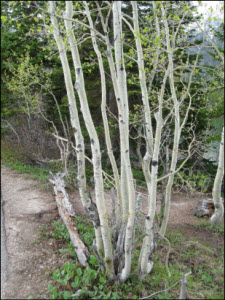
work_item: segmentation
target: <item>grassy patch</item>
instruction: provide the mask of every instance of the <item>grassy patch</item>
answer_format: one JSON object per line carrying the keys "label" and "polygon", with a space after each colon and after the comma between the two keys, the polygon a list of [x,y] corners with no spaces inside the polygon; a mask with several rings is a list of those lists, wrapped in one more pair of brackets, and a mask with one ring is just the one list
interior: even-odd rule
{"label": "grassy patch", "polygon": [[210,220],[202,220],[200,221],[193,224],[193,225],[197,227],[198,228],[205,228],[209,230],[212,234],[218,236],[220,235],[224,235],[224,223],[222,223],[219,225],[211,225],[209,221]]}
{"label": "grassy patch", "polygon": [[[54,283],[48,286],[49,294],[49,299],[77,299],[81,298],[94,299],[138,299],[172,286],[181,279],[183,275],[192,270],[192,274],[188,277],[188,297],[196,299],[223,299],[224,294],[223,286],[224,282],[223,255],[224,249],[214,249],[215,244],[210,247],[206,247],[197,241],[187,240],[179,230],[168,230],[166,236],[169,240],[171,244],[171,251],[169,257],[169,269],[171,273],[171,277],[169,277],[165,264],[168,251],[168,244],[162,239],[158,240],[157,249],[154,255],[154,268],[151,274],[146,277],[143,281],[138,280],[137,275],[137,267],[141,243],[136,246],[132,260],[132,271],[129,279],[124,283],[118,284],[108,280],[106,274],[102,273],[95,257],[93,253],[92,244],[94,237],[94,230],[91,223],[87,219],[80,217],[76,217],[74,221],[80,234],[81,238],[88,247],[90,252],[89,262],[86,268],[82,267],[78,261],[67,231],[65,226],[54,221],[49,228],[40,228],[40,233],[39,238],[55,238],[62,246],[59,252],[72,258],[55,270],[53,270],[46,276],[50,276]],[[157,294],[153,299],[179,299],[180,283],[168,291]],[[201,223],[201,226],[206,226]],[[137,239],[139,233],[137,232]]]}
{"label": "grassy patch", "polygon": [[7,142],[3,141],[2,140],[1,155],[1,159],[5,166],[7,166],[14,170],[18,173],[20,174],[24,174],[24,178],[29,178],[37,180],[41,183],[43,183],[44,184],[40,185],[37,186],[44,190],[48,190],[48,186],[46,186],[50,177],[49,171],[56,172],[60,171],[60,170],[59,166],[55,165],[56,166],[41,166],[31,165],[26,162],[25,158],[21,155],[19,151],[18,152],[10,146]]}

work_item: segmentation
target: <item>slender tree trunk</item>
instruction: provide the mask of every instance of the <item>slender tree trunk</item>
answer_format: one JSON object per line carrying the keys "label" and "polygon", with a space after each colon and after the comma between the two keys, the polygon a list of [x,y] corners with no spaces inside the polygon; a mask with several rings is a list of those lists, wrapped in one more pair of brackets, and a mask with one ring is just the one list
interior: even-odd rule
{"label": "slender tree trunk", "polygon": [[[100,51],[97,44],[96,35],[92,30],[91,34],[92,42],[96,55],[97,55],[100,72],[101,82],[102,99],[101,108],[103,120],[107,150],[108,155],[112,166],[116,187],[117,195],[119,202],[120,204],[121,202],[121,191],[119,175],[117,166],[114,155],[112,149],[109,127],[106,110],[106,82],[104,68],[101,52]],[[88,18],[90,27],[94,28],[92,19],[90,13],[89,8],[86,1],[84,1],[86,13]]]}
{"label": "slender tree trunk", "polygon": [[146,146],[146,152],[144,157],[142,161],[142,165],[143,171],[147,185],[148,190],[148,194],[150,195],[151,187],[150,180],[151,182],[150,167],[150,163],[152,159],[153,151],[153,132],[152,127],[151,112],[148,97],[148,93],[147,89],[145,69],[143,52],[141,42],[139,26],[137,2],[132,0],[133,15],[134,33],[137,51],[138,60],[138,64],[140,83],[142,95],[143,108],[144,112],[144,123]]}
{"label": "slender tree trunk", "polygon": [[148,213],[146,217],[145,223],[145,227],[146,235],[143,242],[141,253],[139,259],[139,278],[142,279],[149,273],[150,273],[153,267],[152,253],[154,250],[154,221],[156,210],[157,185],[158,171],[158,163],[159,153],[160,149],[161,135],[163,124],[162,112],[163,100],[165,90],[165,86],[169,73],[169,66],[166,71],[164,76],[160,94],[159,99],[159,106],[158,111],[155,115],[156,120],[157,124],[155,137],[153,154],[152,161],[152,165],[150,177],[150,185],[149,204]]}
{"label": "slender tree trunk", "polygon": [[223,218],[224,214],[224,207],[221,196],[221,192],[222,184],[224,173],[224,126],[223,128],[221,138],[218,167],[216,177],[214,182],[213,191],[213,200],[215,208],[215,212],[214,213],[210,219],[210,223],[213,225],[217,225],[220,224]]}
{"label": "slender tree trunk", "polygon": [[[115,65],[113,56],[112,52],[112,48],[108,34],[105,35],[107,50],[107,57],[108,61],[114,90],[118,109],[119,119],[120,146],[121,160],[121,172],[120,176],[121,196],[121,201],[123,220],[124,224],[127,220],[129,207],[129,198],[128,191],[127,176],[126,167],[124,159],[124,140],[125,142],[124,136],[129,136],[128,132],[123,133],[125,129],[124,126],[124,121],[122,118],[122,112],[125,104],[121,104],[124,99],[121,101],[121,85],[123,85],[118,76],[119,67],[118,70]],[[100,17],[104,32],[107,33],[107,28],[100,10]],[[122,55],[123,57],[123,52],[119,53],[117,50],[116,60],[120,60]],[[114,33],[114,40],[119,39],[118,35]],[[113,27],[114,25],[114,14],[118,12],[114,10],[113,17]],[[125,86],[122,89],[126,88],[126,82],[124,82]],[[121,22],[121,14],[120,16],[120,24]],[[127,108],[128,106],[128,100],[127,102]],[[118,45],[118,40],[117,43]]]}
{"label": "slender tree trunk", "polygon": [[174,179],[174,173],[176,168],[178,155],[180,136],[181,133],[180,128],[180,118],[179,107],[179,103],[177,100],[174,83],[173,72],[173,61],[172,52],[168,48],[170,76],[169,74],[170,87],[174,103],[175,119],[174,139],[173,144],[172,159],[170,169],[171,174],[169,177],[166,188],[165,195],[165,201],[164,214],[161,227],[160,230],[161,235],[164,236],[166,231],[169,215],[170,204],[172,187]]}
{"label": "slender tree trunk", "polygon": [[[200,48],[195,61],[194,67],[191,72],[189,82],[186,91],[179,101],[178,101],[175,88],[174,78],[173,73],[174,75],[173,52],[175,47],[175,43],[174,39],[171,39],[166,15],[163,3],[162,2],[161,8],[164,26],[166,34],[166,40],[167,50],[169,62],[169,67],[170,71],[169,76],[170,88],[174,105],[174,120],[175,124],[173,145],[172,158],[170,168],[170,173],[167,184],[165,194],[165,205],[163,218],[162,223],[160,229],[160,234],[164,237],[166,230],[167,226],[169,217],[170,204],[171,198],[171,194],[177,162],[181,132],[185,124],[191,105],[191,97],[189,92],[192,80],[193,75],[198,61],[200,50]],[[188,94],[190,97],[190,101],[182,124],[180,124],[180,105]],[[178,32],[176,32],[174,37],[175,38]]]}
{"label": "slender tree trunk", "polygon": [[[125,253],[125,264],[120,276],[120,281],[126,281],[130,273],[131,267],[132,248],[133,238],[133,231],[135,215],[135,193],[132,173],[129,152],[129,113],[126,77],[126,73],[124,61],[123,46],[122,23],[121,7],[122,1],[117,1],[113,3],[113,16],[114,38],[115,57],[116,63],[116,77],[118,89],[119,98],[117,100],[118,104],[119,118],[121,132],[121,169],[122,167],[121,175],[124,179],[124,186],[126,183],[126,189],[128,189],[128,208],[127,223],[124,249]],[[122,191],[122,201],[124,201],[123,197],[125,196]],[[123,183],[121,179],[121,186],[123,186]]]}
{"label": "slender tree trunk", "polygon": [[[63,69],[64,77],[67,93],[69,105],[70,116],[71,124],[73,128],[76,143],[76,147],[78,170],[78,175],[77,179],[81,200],[83,205],[92,217],[98,213],[91,209],[91,202],[87,192],[86,184],[85,167],[85,152],[84,141],[80,126],[74,91],[69,64],[67,58],[65,47],[63,40],[59,32],[57,18],[53,15],[56,10],[56,6],[54,1],[49,1],[49,11],[51,14],[51,22],[53,26],[53,34],[58,47],[59,53],[60,58]],[[99,230],[99,222],[96,216],[96,222],[94,222],[94,227],[95,225],[96,230]]]}
{"label": "slender tree trunk", "polygon": [[[161,201],[160,216],[160,220],[159,224],[161,228],[162,222],[162,218],[164,214],[166,193],[167,179],[164,179],[162,182],[162,197]],[[166,159],[165,164],[164,175],[168,174],[169,172],[169,145],[166,145],[165,153]]]}
{"label": "slender tree trunk", "polygon": [[[101,156],[99,141],[92,118],[90,112],[89,108],[86,94],[82,67],[81,65],[78,47],[76,43],[76,39],[74,33],[72,29],[72,22],[67,20],[72,19],[73,13],[73,3],[69,1],[66,1],[66,6],[65,17],[69,18],[64,20],[69,40],[76,77],[75,87],[77,91],[79,98],[82,112],[87,130],[89,134],[91,144],[93,165],[95,182],[95,186],[96,202],[99,215],[102,238],[104,247],[105,261],[105,269],[109,272],[111,277],[115,276],[114,275],[112,248],[110,233],[108,223],[108,215],[106,209],[104,195],[104,189],[102,173]],[[102,250],[102,245],[97,243],[98,250]]]}
{"label": "slender tree trunk", "polygon": [[139,26],[138,15],[137,1],[133,1],[131,2],[133,9],[133,14],[134,32],[137,51],[138,60],[138,64],[140,83],[142,95],[142,99],[144,112],[145,121],[146,137],[146,143],[147,145],[146,150],[152,157],[153,151],[153,134],[151,116],[151,111],[148,98],[148,94],[146,80],[145,67],[144,62],[144,58],[141,41],[140,34]]}

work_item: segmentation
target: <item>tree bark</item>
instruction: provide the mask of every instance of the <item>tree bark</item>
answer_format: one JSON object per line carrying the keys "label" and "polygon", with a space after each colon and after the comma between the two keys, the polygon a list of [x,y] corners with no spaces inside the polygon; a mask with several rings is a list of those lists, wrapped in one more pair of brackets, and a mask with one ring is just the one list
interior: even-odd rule
{"label": "tree bark", "polygon": [[70,236],[71,242],[73,243],[79,262],[84,266],[88,265],[87,264],[87,260],[89,255],[89,251],[80,238],[79,234],[76,228],[73,218],[72,218],[75,214],[69,201],[69,198],[67,193],[65,190],[65,184],[63,178],[65,174],[63,174],[57,173],[57,175],[52,177],[54,178],[49,180],[54,186],[54,191],[56,199],[56,201],[59,213],[60,216],[66,226],[67,229]]}
{"label": "tree bark", "polygon": [[[124,61],[123,44],[122,26],[121,1],[117,1],[113,3],[113,17],[114,39],[115,58],[116,64],[116,78],[118,90],[118,96],[117,101],[118,105],[120,128],[121,157],[121,185],[122,189],[121,193],[122,197],[124,222],[127,221],[127,222],[124,251],[125,251],[125,264],[120,276],[120,281],[126,281],[130,273],[131,267],[132,247],[133,235],[133,231],[135,215],[135,194],[133,178],[131,167],[129,152],[129,114],[128,99],[127,90],[126,73]],[[127,195],[128,197],[128,212],[126,206],[127,204]]]}
{"label": "tree bark", "polygon": [[[119,203],[121,203],[121,190],[119,176],[118,170],[115,158],[112,149],[112,145],[110,135],[109,127],[106,110],[106,81],[105,77],[104,66],[101,53],[99,49],[97,44],[96,35],[94,31],[92,31],[91,34],[92,42],[96,55],[97,55],[100,72],[101,82],[101,86],[102,98],[101,109],[102,115],[105,134],[105,139],[107,148],[107,152],[110,160],[113,171],[116,187],[117,195]],[[92,19],[90,13],[89,8],[86,1],[84,1],[86,13],[88,18],[90,27],[92,28],[94,27]]]}
{"label": "tree bark", "polygon": [[213,190],[213,200],[215,208],[215,211],[210,220],[211,225],[216,225],[220,224],[223,219],[224,213],[224,206],[222,201],[221,194],[222,182],[224,174],[224,126],[223,128],[221,138],[218,167],[217,172],[214,183]]}

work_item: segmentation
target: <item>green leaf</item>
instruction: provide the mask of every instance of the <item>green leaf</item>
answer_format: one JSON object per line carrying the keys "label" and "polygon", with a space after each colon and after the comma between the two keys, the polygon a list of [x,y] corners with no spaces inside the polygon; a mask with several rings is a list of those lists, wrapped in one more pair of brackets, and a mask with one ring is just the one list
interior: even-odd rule
{"label": "green leaf", "polygon": [[99,279],[100,284],[101,283],[105,283],[105,281],[104,277],[101,276]]}
{"label": "green leaf", "polygon": [[82,271],[81,268],[78,268],[76,271],[78,276],[81,276],[82,275]]}
{"label": "green leaf", "polygon": [[94,266],[98,266],[98,262],[95,256],[94,255],[90,255],[89,258],[90,265],[91,264]]}
{"label": "green leaf", "polygon": [[59,252],[62,253],[66,253],[70,250],[68,249],[59,249]]}
{"label": "green leaf", "polygon": [[66,291],[64,291],[63,295],[64,299],[68,299],[70,296],[70,292]]}

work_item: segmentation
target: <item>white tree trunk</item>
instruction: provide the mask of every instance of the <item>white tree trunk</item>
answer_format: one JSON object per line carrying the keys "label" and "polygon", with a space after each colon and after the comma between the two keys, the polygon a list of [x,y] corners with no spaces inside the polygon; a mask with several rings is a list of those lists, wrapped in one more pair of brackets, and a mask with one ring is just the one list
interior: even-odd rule
{"label": "white tree trunk", "polygon": [[[98,47],[96,37],[96,33],[93,31],[91,31],[92,45],[93,43],[94,50],[97,56],[98,60],[99,67],[101,79],[101,87],[102,97],[101,110],[103,119],[103,123],[104,127],[106,144],[107,148],[107,152],[112,166],[116,187],[118,200],[120,204],[121,202],[121,190],[119,176],[118,170],[114,155],[112,149],[109,127],[106,110],[106,83],[104,67],[101,53]],[[94,27],[89,8],[86,1],[84,1],[85,6],[86,14],[88,18],[90,27],[94,29]]]}
{"label": "white tree trunk", "polygon": [[[89,134],[91,144],[93,165],[95,182],[95,186],[96,202],[99,215],[102,237],[104,247],[105,261],[105,269],[109,272],[111,277],[115,276],[114,275],[114,269],[113,262],[112,247],[110,233],[108,223],[108,215],[106,209],[104,195],[104,189],[102,173],[101,156],[100,146],[99,141],[92,118],[90,112],[87,99],[82,68],[77,44],[76,43],[76,39],[74,33],[72,29],[72,22],[68,20],[72,18],[73,14],[73,3],[69,1],[66,1],[66,7],[65,16],[69,19],[64,19],[69,40],[76,77],[75,87],[78,93],[79,98],[82,112],[87,130]],[[98,250],[102,250],[102,246],[97,243]]]}
{"label": "white tree trunk", "polygon": [[146,146],[146,151],[145,155],[143,159],[142,167],[145,178],[146,184],[147,182],[148,193],[150,196],[151,188],[151,184],[150,163],[152,159],[153,151],[153,137],[152,124],[150,107],[148,97],[148,93],[147,89],[145,69],[143,52],[141,42],[139,26],[137,2],[132,0],[133,15],[134,33],[137,51],[138,60],[138,64],[140,83],[142,95],[143,108],[144,112],[144,122]]}
{"label": "white tree trunk", "polygon": [[[118,92],[119,96],[117,99],[119,115],[120,128],[121,158],[121,175],[122,201],[125,201],[126,194],[128,188],[128,208],[127,223],[124,249],[125,253],[125,265],[121,273],[120,278],[121,281],[125,281],[128,277],[130,273],[131,267],[132,248],[133,236],[133,231],[135,215],[135,193],[129,153],[129,113],[126,76],[126,73],[124,61],[123,46],[122,23],[121,7],[122,3],[121,1],[115,1],[113,4],[113,17],[114,39],[115,56],[116,66],[116,79],[118,88]],[[124,186],[126,189],[125,193],[123,193]],[[124,183],[122,182],[122,178],[124,179]],[[126,177],[124,176],[126,171]]]}
{"label": "white tree trunk", "polygon": [[173,74],[174,70],[173,57],[173,46],[171,45],[170,38],[169,29],[166,17],[164,8],[162,3],[162,13],[164,25],[166,33],[166,38],[167,48],[169,63],[169,76],[170,88],[174,105],[174,120],[175,124],[174,133],[174,139],[173,144],[172,159],[171,163],[170,170],[171,175],[169,177],[166,188],[165,195],[165,201],[164,214],[161,227],[160,229],[160,233],[163,237],[164,236],[166,231],[169,215],[170,204],[171,196],[171,192],[174,179],[174,174],[176,167],[178,155],[180,136],[181,132],[180,127],[180,116],[179,107],[180,105],[177,99],[174,82],[174,78]]}
{"label": "white tree trunk", "polygon": [[[197,65],[199,59],[199,55],[201,48],[199,48],[195,62],[195,63],[191,72],[188,85],[187,84],[186,90],[180,100],[178,101],[175,88],[174,75],[173,53],[175,47],[175,43],[174,39],[171,39],[167,18],[163,3],[162,2],[161,8],[164,26],[166,34],[166,41],[170,72],[169,76],[170,88],[172,96],[174,109],[174,120],[175,124],[173,145],[172,158],[170,167],[170,171],[165,193],[165,204],[163,218],[162,223],[160,229],[160,233],[163,237],[165,234],[168,222],[169,216],[170,205],[172,188],[175,174],[178,156],[180,138],[182,130],[186,122],[191,105],[192,98],[189,92],[190,90],[193,75]],[[188,94],[190,98],[188,109],[187,107],[185,116],[181,125],[180,122],[180,105],[187,96]],[[176,31],[175,36],[177,35],[178,31]],[[178,28],[181,24],[181,19]]]}
{"label": "white tree trunk", "polygon": [[138,64],[140,83],[142,95],[142,99],[144,112],[145,121],[146,137],[146,152],[148,152],[152,157],[153,151],[153,132],[152,128],[151,111],[148,98],[148,94],[146,80],[145,67],[144,62],[144,58],[141,41],[140,34],[139,26],[138,15],[137,1],[133,1],[131,2],[133,9],[133,14],[134,32],[137,51],[138,60]]}
{"label": "white tree trunk", "polygon": [[224,173],[224,126],[223,128],[221,138],[220,148],[218,166],[216,177],[214,182],[213,191],[213,200],[215,208],[215,212],[214,213],[210,219],[210,223],[213,225],[217,225],[220,224],[223,219],[224,213],[224,207],[221,196],[221,192],[222,184]]}
{"label": "white tree trunk", "polygon": [[78,175],[77,179],[81,200],[83,205],[88,212],[92,216],[96,216],[95,228],[99,228],[99,221],[96,215],[97,212],[91,209],[91,202],[88,195],[86,186],[85,165],[85,152],[84,141],[80,126],[74,91],[71,75],[70,69],[66,53],[66,48],[63,40],[59,32],[58,23],[56,18],[53,14],[55,14],[56,6],[54,1],[49,1],[49,11],[51,14],[51,21],[53,28],[53,34],[58,47],[59,53],[60,58],[63,69],[64,77],[67,93],[69,105],[70,116],[71,124],[73,128],[76,144],[76,148],[78,171]]}
{"label": "white tree trunk", "polygon": [[155,137],[154,144],[154,148],[153,152],[151,173],[150,184],[149,204],[148,213],[145,222],[145,227],[146,235],[143,242],[141,253],[139,259],[139,278],[142,279],[149,273],[150,273],[153,267],[152,253],[154,250],[154,221],[156,210],[157,185],[158,171],[158,163],[159,153],[160,149],[161,135],[163,124],[162,112],[163,100],[165,90],[165,86],[169,73],[169,66],[165,73],[163,80],[159,97],[159,106],[158,111],[155,115],[156,120],[157,124]]}
{"label": "white tree trunk", "polygon": [[[119,121],[120,144],[121,162],[120,186],[121,188],[121,202],[120,204],[122,207],[123,222],[126,222],[128,214],[128,208],[129,204],[128,203],[129,201],[127,181],[126,167],[124,163],[124,158],[122,154],[123,153],[122,149],[123,149],[124,132],[123,134],[124,127],[123,123]],[[115,65],[112,51],[112,47],[110,43],[109,37],[107,33],[107,27],[102,14],[101,15],[101,11],[99,11],[100,17],[104,32],[105,32],[105,37],[107,49],[107,57],[109,65],[114,91],[116,97],[117,105],[119,113],[119,119],[122,116],[120,112],[122,108],[121,102],[120,100],[119,85],[119,81],[117,75],[117,70]]]}

